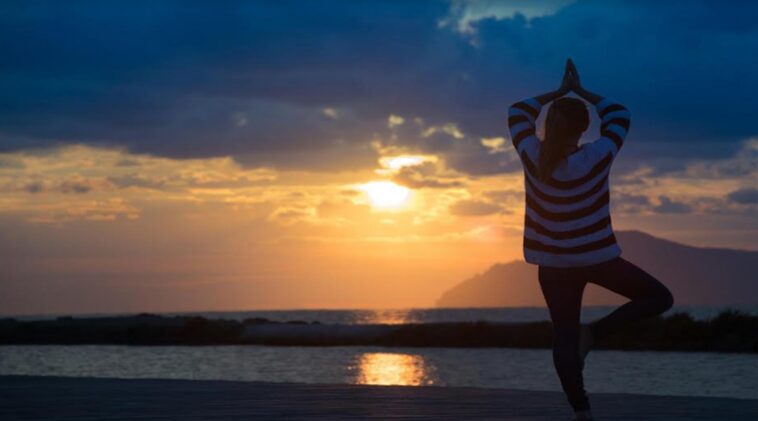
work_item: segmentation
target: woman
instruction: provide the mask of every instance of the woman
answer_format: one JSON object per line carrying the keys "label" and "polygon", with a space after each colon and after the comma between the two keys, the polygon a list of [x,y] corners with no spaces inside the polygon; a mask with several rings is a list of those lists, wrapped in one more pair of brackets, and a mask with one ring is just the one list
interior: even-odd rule
{"label": "woman", "polygon": [[[584,360],[594,341],[615,331],[630,322],[661,314],[673,306],[673,297],[668,288],[648,273],[621,257],[621,251],[613,232],[609,210],[609,174],[612,163],[622,146],[629,127],[630,113],[623,105],[583,89],[573,62],[568,59],[562,85],[558,90],[520,101],[509,107],[508,121],[512,142],[520,157],[524,168],[526,206],[523,246],[525,261],[538,265],[538,278],[552,320],[553,332],[553,360],[563,389],[575,413],[575,420],[591,420],[590,404],[583,383]],[[587,324],[580,323],[581,300],[586,282],[594,282],[631,300],[604,317]],[[592,104],[601,119],[601,135],[597,140],[578,146],[579,139],[589,125],[589,115],[585,103],[580,99],[563,96],[571,91]],[[543,106],[552,101],[545,120],[544,140],[540,141],[535,134],[535,122]]]}

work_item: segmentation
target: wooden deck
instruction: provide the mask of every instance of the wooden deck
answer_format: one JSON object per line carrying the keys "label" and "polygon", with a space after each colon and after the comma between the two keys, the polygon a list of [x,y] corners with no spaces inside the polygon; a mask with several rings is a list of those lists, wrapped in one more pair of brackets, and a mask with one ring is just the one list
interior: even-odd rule
{"label": "wooden deck", "polygon": [[[124,419],[137,420],[224,420],[247,419],[274,420],[311,419],[318,420],[370,419],[415,420],[569,420],[572,414],[562,393],[477,388],[380,386],[177,380],[142,380],[9,376],[0,376],[0,420],[51,419],[64,420]],[[598,420],[758,420],[758,400],[618,394],[591,394],[593,412]]]}

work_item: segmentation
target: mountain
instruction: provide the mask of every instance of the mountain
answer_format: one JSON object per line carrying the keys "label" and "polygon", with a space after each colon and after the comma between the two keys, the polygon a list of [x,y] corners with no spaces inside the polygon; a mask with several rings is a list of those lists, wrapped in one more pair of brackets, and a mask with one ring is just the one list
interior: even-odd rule
{"label": "mountain", "polygon": [[[718,306],[758,304],[758,251],[717,248],[694,247],[656,237],[640,231],[616,231],[617,240],[621,248],[623,257],[657,278],[671,290],[675,299],[675,305],[714,305]],[[520,260],[515,260],[508,263],[495,264],[486,271],[467,279],[442,294],[435,304],[440,307],[479,307],[546,306],[537,278],[537,266]],[[583,298],[583,305],[614,305],[625,303],[627,299],[593,283],[588,283]]]}

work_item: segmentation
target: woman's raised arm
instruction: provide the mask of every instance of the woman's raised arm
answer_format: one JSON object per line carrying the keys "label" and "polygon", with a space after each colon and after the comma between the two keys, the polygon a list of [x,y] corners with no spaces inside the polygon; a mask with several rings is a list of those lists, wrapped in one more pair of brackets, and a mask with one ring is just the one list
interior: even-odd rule
{"label": "woman's raised arm", "polygon": [[600,141],[604,139],[610,139],[615,146],[614,155],[622,148],[630,126],[630,112],[625,106],[615,101],[590,92],[583,88],[574,91],[584,99],[593,104],[601,120],[600,132],[601,136]]}
{"label": "woman's raised arm", "polygon": [[578,73],[573,63],[569,59],[569,72],[572,76],[572,85],[571,89],[578,95],[592,104],[595,108],[601,120],[601,126],[600,130],[601,138],[596,141],[606,143],[608,139],[613,142],[614,147],[610,149],[614,156],[622,147],[630,126],[630,112],[626,107],[619,103],[610,99],[594,93],[587,90],[581,85]]}
{"label": "woman's raised arm", "polygon": [[536,128],[535,122],[543,106],[552,101],[567,94],[571,89],[573,82],[570,73],[570,58],[567,62],[561,86],[557,89],[546,93],[524,99],[516,102],[509,107],[508,114],[508,124],[512,142],[518,153],[521,154],[523,148],[519,148],[523,141],[531,136],[535,136]]}

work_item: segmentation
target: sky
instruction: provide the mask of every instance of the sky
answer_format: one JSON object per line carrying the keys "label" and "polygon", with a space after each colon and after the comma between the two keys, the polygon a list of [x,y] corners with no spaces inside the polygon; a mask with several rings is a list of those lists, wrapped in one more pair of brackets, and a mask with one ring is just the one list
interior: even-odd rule
{"label": "sky", "polygon": [[[758,82],[758,4],[748,1],[260,1],[8,1],[0,5],[0,314],[16,314],[314,308],[395,308],[431,306],[444,290],[494,264],[522,258],[523,172],[507,133],[506,110],[512,102],[558,88],[566,58],[573,58],[585,87],[627,105],[633,118],[630,133],[611,173],[611,206],[615,230],[639,230],[685,244],[757,250],[758,238]],[[595,118],[582,143],[598,136]]]}

